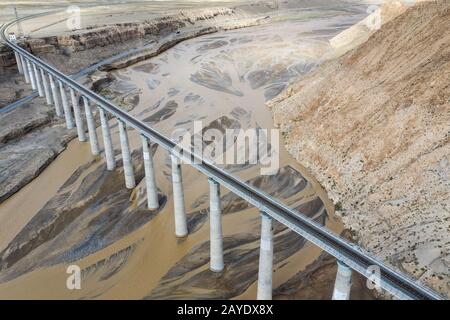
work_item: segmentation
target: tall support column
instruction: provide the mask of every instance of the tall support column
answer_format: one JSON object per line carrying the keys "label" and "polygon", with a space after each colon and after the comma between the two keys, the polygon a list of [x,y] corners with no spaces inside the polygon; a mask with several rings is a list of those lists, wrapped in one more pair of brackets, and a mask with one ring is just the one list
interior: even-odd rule
{"label": "tall support column", "polygon": [[73,108],[74,111],[75,121],[79,141],[83,142],[86,141],[86,137],[85,132],[84,125],[79,105],[78,98],[75,93],[74,89],[70,87],[69,89]]}
{"label": "tall support column", "polygon": [[62,82],[58,81],[60,90],[61,100],[63,107],[66,124],[66,125],[68,129],[72,129],[74,126],[72,114],[68,101],[66,91]]}
{"label": "tall support column", "polygon": [[40,69],[40,73],[42,80],[44,88],[44,91],[46,99],[47,105],[52,105],[52,97],[50,92],[50,88],[47,76],[43,69]]}
{"label": "tall support column", "polygon": [[98,109],[99,111],[101,123],[103,139],[104,143],[105,154],[107,166],[107,170],[111,171],[115,169],[116,166],[115,161],[114,152],[111,137],[110,129],[109,124],[104,111],[100,106]]}
{"label": "tall support column", "polygon": [[134,188],[136,185],[135,181],[133,165],[132,165],[130,149],[128,136],[125,123],[122,120],[118,119],[120,139],[122,155],[123,164],[124,168],[125,182],[127,188],[130,189]]}
{"label": "tall support column", "polygon": [[143,147],[143,153],[145,174],[146,178],[147,198],[148,208],[151,210],[155,210],[159,207],[157,187],[155,181],[155,177],[153,161],[151,152],[151,148],[149,139],[141,134],[141,138]]}
{"label": "tall support column", "polygon": [[34,71],[36,84],[38,91],[40,97],[44,97],[44,92],[42,84],[42,80],[39,73],[38,68],[34,63],[33,65],[33,69]]}
{"label": "tall support column", "polygon": [[265,213],[261,213],[261,235],[260,248],[259,267],[258,276],[257,299],[260,300],[272,300],[272,284],[273,262],[273,251],[272,218]]}
{"label": "tall support column", "polygon": [[93,155],[97,155],[100,153],[99,148],[98,140],[96,131],[96,127],[92,111],[90,106],[89,101],[86,97],[83,96],[83,100],[85,111],[88,129],[89,138],[91,149],[91,151]]}
{"label": "tall support column", "polygon": [[349,300],[352,282],[352,269],[342,262],[339,261],[337,262],[338,266],[332,299],[333,300]]}
{"label": "tall support column", "polygon": [[175,233],[177,237],[185,237],[188,233],[187,226],[187,222],[185,210],[184,197],[182,182],[182,177],[181,166],[180,162],[176,156],[171,155],[172,167],[172,181],[173,187],[174,209],[175,229]]}
{"label": "tall support column", "polygon": [[49,73],[50,84],[52,95],[52,99],[54,103],[56,112],[56,114],[58,117],[62,117],[63,113],[60,101],[58,94],[58,91],[54,80],[52,75],[50,74]]}
{"label": "tall support column", "polygon": [[218,182],[211,178],[208,178],[210,189],[210,270],[214,272],[218,272],[222,271],[224,267],[223,250],[223,243],[222,224],[220,196],[220,186]]}
{"label": "tall support column", "polygon": [[32,65],[28,59],[27,61],[27,68],[29,72],[29,76],[31,84],[33,90],[35,90],[37,89],[36,85],[36,81],[34,71],[34,69]]}
{"label": "tall support column", "polygon": [[15,51],[14,51],[16,62],[18,69],[19,73],[22,74],[24,73],[23,68],[22,62],[20,58],[20,55]]}
{"label": "tall support column", "polygon": [[22,55],[19,55],[21,60],[22,65],[25,79],[25,81],[27,84],[30,83],[29,71],[28,69],[26,60],[24,59]]}

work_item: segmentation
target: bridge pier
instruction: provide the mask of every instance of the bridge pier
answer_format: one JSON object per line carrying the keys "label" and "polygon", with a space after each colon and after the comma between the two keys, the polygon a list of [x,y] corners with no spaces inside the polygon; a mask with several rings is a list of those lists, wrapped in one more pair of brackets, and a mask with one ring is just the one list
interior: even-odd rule
{"label": "bridge pier", "polygon": [[265,213],[261,211],[261,232],[260,249],[259,266],[258,275],[257,298],[259,300],[272,300],[272,285],[273,263],[273,241],[272,222],[272,218]]}
{"label": "bridge pier", "polygon": [[105,155],[107,166],[107,170],[110,171],[114,170],[116,166],[115,162],[114,151],[112,143],[110,129],[109,124],[104,111],[101,107],[98,107],[100,117],[102,132],[103,139],[104,145]]}
{"label": "bridge pier", "polygon": [[172,183],[173,189],[174,209],[175,229],[175,233],[177,237],[185,237],[188,233],[187,226],[187,222],[185,210],[184,197],[182,182],[182,176],[180,160],[175,156],[171,154],[172,168]]}
{"label": "bridge pier", "polygon": [[52,99],[55,106],[56,114],[59,117],[61,117],[63,112],[62,111],[60,101],[58,95],[57,86],[56,88],[55,82],[52,75],[51,74],[47,74],[49,75],[51,92],[52,92]]}
{"label": "bridge pier", "polygon": [[146,136],[141,135],[141,137],[143,148],[144,167],[146,179],[147,199],[148,209],[153,210],[158,209],[159,205],[157,187],[155,181],[155,176],[154,169],[153,160],[151,152],[151,146],[150,141]]}
{"label": "bridge pier", "polygon": [[36,84],[36,80],[35,78],[33,69],[32,64],[28,59],[27,61],[27,68],[29,72],[29,76],[31,84],[33,90],[35,90],[37,89]]}
{"label": "bridge pier", "polygon": [[51,96],[49,84],[47,76],[43,69],[40,69],[40,73],[42,80],[44,88],[44,91],[46,99],[47,105],[52,105],[52,96]]}
{"label": "bridge pier", "polygon": [[28,85],[30,82],[29,73],[27,65],[25,58],[21,55],[19,54],[21,61],[23,69],[24,77],[25,77],[25,81]]}
{"label": "bridge pier", "polygon": [[58,81],[59,85],[60,92],[64,113],[67,129],[72,129],[74,126],[72,114],[68,101],[67,95],[65,90],[64,85],[61,81]]}
{"label": "bridge pier", "polygon": [[18,69],[19,73],[22,74],[24,73],[21,58],[20,60],[20,55],[15,51],[14,51],[16,62]]}
{"label": "bridge pier", "polygon": [[40,76],[39,68],[34,64],[33,63],[33,68],[35,76],[36,85],[38,90],[38,93],[40,97],[44,97],[44,93],[42,84],[42,80]]}
{"label": "bridge pier", "polygon": [[77,97],[74,89],[70,87],[69,89],[73,108],[74,111],[75,121],[79,141],[82,142],[86,141],[86,137],[85,132],[84,125],[78,100],[78,97]]}
{"label": "bridge pier", "polygon": [[222,271],[224,267],[223,250],[223,242],[221,209],[220,194],[220,186],[218,182],[211,178],[208,178],[209,185],[210,189],[210,270],[214,272],[218,272]]}
{"label": "bridge pier", "polygon": [[98,139],[96,131],[96,127],[91,107],[90,108],[89,100],[85,97],[83,95],[83,102],[85,110],[86,117],[88,129],[89,138],[91,149],[91,151],[93,155],[97,155],[100,153],[99,148]]}
{"label": "bridge pier", "polygon": [[124,170],[125,182],[127,188],[130,189],[134,188],[136,186],[133,167],[132,163],[128,136],[125,123],[122,120],[118,119],[119,129],[120,140]]}
{"label": "bridge pier", "polygon": [[332,296],[332,300],[349,300],[352,282],[352,269],[342,262],[338,260],[337,263],[338,267],[336,277],[333,294]]}

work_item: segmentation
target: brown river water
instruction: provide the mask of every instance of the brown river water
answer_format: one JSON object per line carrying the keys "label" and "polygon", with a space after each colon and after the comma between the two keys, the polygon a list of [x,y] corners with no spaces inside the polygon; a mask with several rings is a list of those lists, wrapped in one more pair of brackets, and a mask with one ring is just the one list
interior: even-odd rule
{"label": "brown river water", "polygon": [[[170,159],[166,151],[158,148],[154,156],[157,181],[164,204],[160,212],[149,215],[145,210],[144,183],[128,194],[121,194],[123,202],[115,203],[105,195],[100,195],[89,205],[58,225],[58,233],[36,242],[30,250],[19,253],[8,270],[0,272],[0,298],[121,298],[125,299],[156,298],[255,298],[258,253],[259,213],[222,187],[223,229],[225,240],[225,272],[217,275],[208,270],[208,248],[209,228],[207,216],[208,200],[208,179],[188,165],[182,165],[186,206],[189,222],[189,236],[178,240],[174,234],[170,172]],[[135,107],[130,112],[151,125],[160,132],[170,136],[177,128],[192,130],[193,120],[202,121],[203,126],[223,130],[227,128],[273,128],[271,113],[264,103],[279,93],[293,79],[312,70],[332,53],[328,40],[359,18],[352,12],[327,13],[327,18],[291,19],[260,26],[212,34],[185,41],[156,57],[111,73],[113,79],[101,89],[102,94],[134,103]],[[90,176],[105,176],[102,159],[91,157],[88,144],[75,141],[38,177],[0,206],[0,251],[4,250],[13,239],[21,236],[21,231],[27,224],[35,227],[52,223],[31,219],[63,204],[69,206],[62,194],[68,190],[74,194],[82,192],[85,185],[100,188]],[[289,205],[303,210],[312,218],[323,223],[335,233],[340,233],[343,229],[325,192],[308,172],[287,153],[280,140],[279,169],[274,175],[260,176],[259,165],[227,166],[238,178],[248,181]],[[275,225],[274,289],[318,258],[320,250],[279,225]],[[83,271],[82,289],[70,291],[66,287],[66,269],[69,264],[79,265]],[[120,231],[112,224],[108,230],[96,226],[97,220],[120,206],[126,206],[118,215]],[[123,178],[119,175],[104,183],[105,191],[124,189]],[[140,151],[140,137],[131,129],[129,134],[132,150]],[[118,128],[114,120],[110,120],[114,144],[118,148]],[[135,164],[143,161],[139,155]],[[101,131],[98,127],[98,135],[101,142]],[[140,214],[135,220],[133,214]]]}

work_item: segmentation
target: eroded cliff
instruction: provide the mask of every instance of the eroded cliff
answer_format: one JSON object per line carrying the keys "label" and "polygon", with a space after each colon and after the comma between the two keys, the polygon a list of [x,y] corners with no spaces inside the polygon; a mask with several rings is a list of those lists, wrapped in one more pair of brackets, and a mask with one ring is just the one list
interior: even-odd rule
{"label": "eroded cliff", "polygon": [[450,99],[450,1],[438,1],[418,4],[384,25],[363,44],[336,60],[326,63],[304,79],[298,81],[270,103],[276,124],[280,127],[288,150],[319,179],[340,211],[346,226],[355,232],[363,246],[391,264],[419,278],[439,291],[448,294],[450,274]]}

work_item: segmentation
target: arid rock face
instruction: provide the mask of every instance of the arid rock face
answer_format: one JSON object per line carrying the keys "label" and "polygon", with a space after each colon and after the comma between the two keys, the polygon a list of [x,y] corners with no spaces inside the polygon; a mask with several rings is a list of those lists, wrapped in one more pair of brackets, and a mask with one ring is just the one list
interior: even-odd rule
{"label": "arid rock face", "polygon": [[[138,184],[135,190],[123,189],[123,168],[120,161],[117,170],[111,172],[106,170],[106,166],[99,156],[90,162],[80,167],[60,189],[57,195],[42,208],[0,254],[0,270],[8,270],[1,275],[0,282],[6,278],[13,277],[42,265],[50,265],[64,261],[72,261],[78,259],[104,247],[144,224],[154,217],[159,212],[146,210],[145,192],[139,183],[143,180],[144,173],[143,164],[139,161],[140,149],[131,155]],[[163,208],[167,198],[160,193],[159,198],[161,208]]]}
{"label": "arid rock face", "polygon": [[[28,39],[21,44],[29,51],[35,55],[54,53],[64,53],[68,54],[98,47],[102,47],[113,44],[125,42],[132,39],[138,39],[148,35],[159,35],[164,32],[172,32],[188,25],[194,25],[195,23],[215,19],[221,17],[230,17],[236,13],[233,9],[220,7],[194,11],[188,11],[161,17],[140,23],[123,23],[112,25],[90,27],[80,32],[75,32],[66,35],[54,36],[38,39]],[[4,46],[0,46],[0,67],[10,66],[15,64],[14,55],[8,47]]]}
{"label": "arid rock face", "polygon": [[8,47],[4,45],[0,45],[0,66],[5,66],[3,67],[14,65],[15,63],[14,55],[12,51]]}
{"label": "arid rock face", "polygon": [[450,214],[450,32],[450,2],[419,3],[385,25],[364,44],[335,61],[324,64],[312,74],[289,88],[278,98],[270,102],[276,124],[281,128],[288,150],[319,179],[341,211],[345,225],[356,232],[362,245],[388,262],[422,280],[444,294],[449,294]]}

